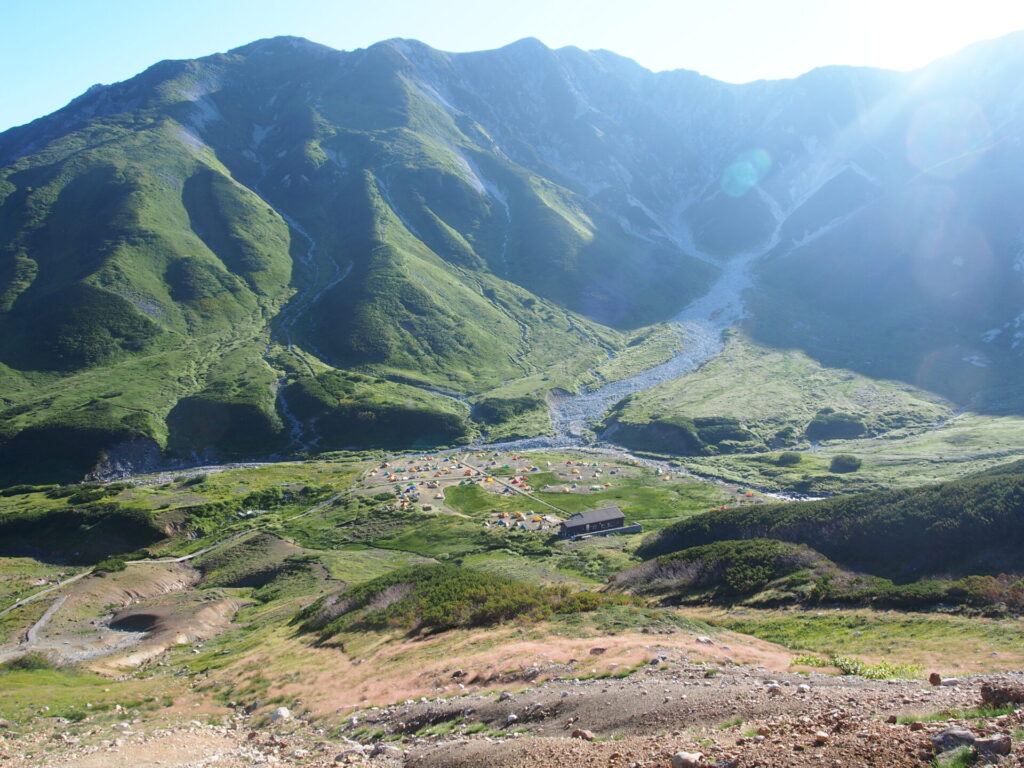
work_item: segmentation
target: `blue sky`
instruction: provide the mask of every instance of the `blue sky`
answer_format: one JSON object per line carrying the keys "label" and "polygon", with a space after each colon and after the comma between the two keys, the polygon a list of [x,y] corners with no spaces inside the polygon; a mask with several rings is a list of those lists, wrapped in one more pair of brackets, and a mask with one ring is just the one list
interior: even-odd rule
{"label": "blue sky", "polygon": [[300,35],[336,48],[354,49],[391,37],[413,37],[445,51],[492,49],[526,36],[538,37],[547,45],[610,49],[655,70],[686,68],[732,82],[795,76],[814,67],[829,64],[853,64],[912,69],[975,41],[1024,29],[1024,2],[1013,0],[854,0],[509,0],[500,3],[493,0],[231,0],[0,0],[0,68],[0,130],[29,121],[60,107],[93,84],[122,81],[161,59],[198,57],[278,34]]}

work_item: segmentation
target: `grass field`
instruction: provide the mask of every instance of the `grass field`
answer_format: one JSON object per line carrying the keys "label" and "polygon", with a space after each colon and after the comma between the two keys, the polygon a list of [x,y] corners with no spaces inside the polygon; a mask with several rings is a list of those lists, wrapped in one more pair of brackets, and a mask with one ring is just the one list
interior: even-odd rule
{"label": "grass field", "polygon": [[918,613],[862,609],[844,610],[747,610],[684,609],[682,614],[731,630],[774,642],[794,651],[805,651],[824,656],[856,656],[870,661],[920,665],[928,672],[935,671],[950,675],[1019,668],[1024,665],[1024,619],[988,619],[937,613]]}
{"label": "grass field", "polygon": [[[811,452],[802,452],[800,464],[784,467],[777,465],[778,452],[767,454],[747,454],[681,459],[686,466],[696,472],[773,490],[795,490],[814,493],[855,492],[917,486],[965,477],[1024,457],[1024,419],[965,413],[953,417],[935,429],[908,435],[890,435],[877,439],[832,441]],[[861,470],[846,474],[835,474],[827,471],[832,458],[840,454],[850,454],[862,459]]]}
{"label": "grass field", "polygon": [[722,353],[692,374],[642,392],[632,397],[621,417],[627,420],[657,420],[675,416],[698,417],[732,417],[740,419],[766,444],[785,442],[797,445],[804,440],[804,430],[816,413],[825,408],[861,416],[870,434],[891,433],[900,430],[921,430],[952,414],[952,406],[942,398],[902,383],[875,380],[844,370],[825,367],[798,351],[763,347],[748,340],[739,332],[730,331]]}
{"label": "grass field", "polygon": [[[685,456],[679,460],[694,472],[767,489],[827,494],[912,486],[962,477],[1024,456],[1024,419],[1012,416],[991,416],[968,412],[956,413],[944,398],[900,382],[869,379],[854,372],[822,366],[799,351],[764,348],[735,331],[728,334],[724,353],[690,375],[636,394],[615,414],[618,421],[639,426],[640,433],[679,418],[735,417],[757,440],[735,447],[721,446],[709,455]],[[805,433],[810,423],[823,408],[851,416],[863,424],[864,437],[810,443]],[[843,474],[829,471],[833,457],[850,453],[863,461],[860,470]],[[786,466],[777,463],[781,451],[797,451],[801,456],[799,463]],[[634,436],[630,446],[644,450],[643,438]]]}

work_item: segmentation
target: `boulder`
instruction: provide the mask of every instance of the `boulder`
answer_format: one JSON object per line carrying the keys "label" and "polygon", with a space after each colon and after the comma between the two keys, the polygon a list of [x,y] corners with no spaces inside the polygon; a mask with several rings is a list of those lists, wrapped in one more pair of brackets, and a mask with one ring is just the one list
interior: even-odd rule
{"label": "boulder", "polygon": [[344,763],[353,761],[358,758],[364,756],[368,748],[361,745],[356,745],[338,754],[334,757],[334,762],[339,763]]}
{"label": "boulder", "polygon": [[582,739],[588,741],[592,741],[595,739],[595,735],[591,731],[584,729],[575,729],[571,735],[574,738]]}
{"label": "boulder", "polygon": [[388,745],[377,742],[372,748],[370,752],[370,757],[377,757],[381,755],[390,756],[399,756],[403,753],[400,748],[393,745]]}
{"label": "boulder", "polygon": [[270,722],[278,722],[290,720],[292,716],[290,710],[286,707],[277,707],[272,714],[270,718]]}
{"label": "boulder", "polygon": [[678,752],[671,756],[671,764],[672,768],[699,768],[703,763],[703,754],[699,752],[694,753],[686,752]]}
{"label": "boulder", "polygon": [[1009,755],[1012,749],[1012,741],[1010,736],[1006,734],[997,734],[990,736],[976,739],[974,743],[975,748],[981,753],[993,755]]}
{"label": "boulder", "polygon": [[986,705],[997,708],[1013,704],[1024,704],[1024,684],[1004,683],[984,683],[981,689],[981,698]]}
{"label": "boulder", "polygon": [[942,676],[938,673],[934,672],[929,675],[928,682],[933,686],[937,686],[941,685],[942,681]]}
{"label": "boulder", "polygon": [[963,728],[954,727],[945,729],[933,735],[931,738],[932,745],[935,752],[941,753],[962,747],[970,747],[974,745],[976,738],[972,732]]}

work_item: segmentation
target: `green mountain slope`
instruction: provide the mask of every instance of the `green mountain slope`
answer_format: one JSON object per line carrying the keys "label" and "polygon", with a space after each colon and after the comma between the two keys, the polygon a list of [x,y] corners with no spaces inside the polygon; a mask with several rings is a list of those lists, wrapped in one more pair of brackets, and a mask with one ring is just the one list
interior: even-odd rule
{"label": "green mountain slope", "polygon": [[983,574],[1016,573],[1021,570],[1024,539],[1024,475],[999,473],[907,490],[867,493],[810,502],[758,505],[704,514],[678,522],[649,537],[637,551],[645,558],[721,541],[771,538],[810,546],[843,566],[903,580],[941,574]]}
{"label": "green mountain slope", "polygon": [[[508,160],[472,120],[457,119],[408,76],[405,60],[388,44],[349,55],[292,39],[275,39],[195,62],[164,62],[129,82],[91,91],[55,115],[0,136],[0,155],[10,160],[0,172],[0,461],[6,481],[80,476],[96,465],[174,457],[252,456],[307,447],[453,443],[473,435],[468,406],[451,397],[477,397],[522,378],[535,404],[553,387],[576,388],[589,368],[629,341],[620,331],[664,319],[701,290],[712,270],[655,244],[632,238],[611,216],[577,193]],[[397,424],[409,417],[424,428],[403,438]],[[347,391],[335,371],[353,371]]]}
{"label": "green mountain slope", "polygon": [[[152,466],[163,458],[191,461],[402,442],[394,425],[416,413],[414,443],[455,444],[485,430],[493,436],[535,435],[551,428],[542,403],[554,388],[577,391],[632,342],[664,336],[664,323],[701,296],[731,296],[737,322],[763,348],[797,348],[814,364],[902,382],[988,412],[1020,411],[1021,263],[1019,76],[1024,67],[1018,35],[967,50],[913,74],[830,66],[792,80],[729,85],[686,71],[654,73],[606,51],[550,50],[534,39],[478,53],[448,54],[405,39],[344,53],[297,38],[273,38],[193,61],[162,62],[126,82],[93,88],[58,112],[0,134],[0,468],[0,481]],[[778,413],[707,413],[672,382],[620,409],[621,420],[711,418],[695,449],[732,442],[773,445]],[[897,396],[910,410],[933,413],[931,394]]]}

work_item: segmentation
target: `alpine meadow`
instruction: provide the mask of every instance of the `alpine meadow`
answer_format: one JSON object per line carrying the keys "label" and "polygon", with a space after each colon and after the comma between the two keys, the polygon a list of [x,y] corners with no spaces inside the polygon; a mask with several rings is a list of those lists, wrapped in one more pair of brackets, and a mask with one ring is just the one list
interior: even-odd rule
{"label": "alpine meadow", "polygon": [[611,766],[694,768],[1024,766],[1024,721],[1024,31],[971,45],[915,71],[825,65],[794,78],[731,84],[684,69],[655,72],[611,51],[548,46],[530,37],[497,49],[452,54],[400,37],[347,52],[288,35],[195,59],[161,61],[126,81],[92,87],[56,112],[0,134],[0,762],[14,766],[361,766],[425,768]]}

